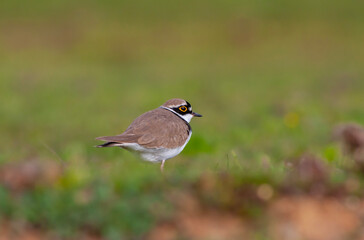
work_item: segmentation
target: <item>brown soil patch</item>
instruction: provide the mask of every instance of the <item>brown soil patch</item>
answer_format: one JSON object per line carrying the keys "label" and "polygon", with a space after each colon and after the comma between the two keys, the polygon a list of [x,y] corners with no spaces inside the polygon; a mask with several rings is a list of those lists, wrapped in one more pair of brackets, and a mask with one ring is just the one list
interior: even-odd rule
{"label": "brown soil patch", "polygon": [[202,239],[211,240],[229,239],[233,240],[242,239],[249,239],[248,224],[242,219],[240,217],[233,214],[210,209],[205,209],[193,196],[183,193],[176,193],[171,197],[177,202],[178,211],[174,218],[157,225],[148,235],[147,239],[152,240],[162,240],[185,239],[198,240]]}
{"label": "brown soil patch", "polygon": [[168,221],[164,221],[157,225],[148,235],[147,239],[152,240],[201,239],[209,240],[240,239],[255,239],[254,236],[258,233],[259,236],[266,235],[269,239],[278,240],[343,240],[345,239],[360,240],[364,239],[364,201],[361,199],[356,199],[352,197],[340,199],[327,197],[322,198],[310,196],[287,196],[276,199],[266,206],[261,216],[266,216],[266,218],[254,219],[240,216],[230,212],[219,211],[215,209],[205,209],[192,195],[179,194],[177,204],[179,210],[175,216]]}
{"label": "brown soil patch", "polygon": [[331,240],[354,239],[362,239],[363,223],[361,219],[364,215],[364,202],[351,204],[351,203],[332,198],[293,197],[284,197],[274,202],[268,209],[269,223],[269,232],[272,239],[287,240],[303,239],[308,240]]}

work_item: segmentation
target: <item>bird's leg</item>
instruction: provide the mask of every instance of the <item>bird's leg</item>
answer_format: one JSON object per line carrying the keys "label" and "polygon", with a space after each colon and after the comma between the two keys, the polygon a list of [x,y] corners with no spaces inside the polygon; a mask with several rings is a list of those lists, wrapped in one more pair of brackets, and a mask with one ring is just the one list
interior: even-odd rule
{"label": "bird's leg", "polygon": [[160,168],[162,173],[163,173],[165,160],[162,160],[162,162]]}

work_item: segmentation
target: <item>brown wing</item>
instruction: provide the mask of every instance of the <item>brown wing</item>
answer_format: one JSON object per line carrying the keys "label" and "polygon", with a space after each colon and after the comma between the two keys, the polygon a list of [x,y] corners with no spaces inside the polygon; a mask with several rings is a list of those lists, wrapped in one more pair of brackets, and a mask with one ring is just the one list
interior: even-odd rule
{"label": "brown wing", "polygon": [[156,148],[160,147],[171,148],[175,148],[184,144],[189,135],[189,125],[183,120],[173,113],[165,109],[157,108],[157,109],[147,112],[135,119],[125,132],[116,136],[109,136],[96,138],[96,139],[106,141],[122,143],[126,143],[135,142],[142,146],[149,148]]}

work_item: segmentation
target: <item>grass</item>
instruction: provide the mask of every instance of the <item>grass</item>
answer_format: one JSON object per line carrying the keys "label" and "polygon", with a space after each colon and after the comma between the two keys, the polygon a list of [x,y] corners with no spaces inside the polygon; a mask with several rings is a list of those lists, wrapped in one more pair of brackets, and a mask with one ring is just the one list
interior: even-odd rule
{"label": "grass", "polygon": [[[29,6],[7,1],[1,11],[0,58],[0,147],[0,161],[4,166],[8,163],[36,159],[52,161],[63,166],[64,172],[55,182],[40,184],[15,196],[5,185],[0,188],[0,210],[4,219],[23,219],[30,223],[54,230],[63,236],[74,236],[80,228],[94,231],[108,239],[140,238],[160,220],[173,216],[173,205],[166,196],[173,189],[190,191],[202,175],[211,173],[216,179],[222,172],[232,176],[236,182],[222,192],[249,184],[258,185],[266,183],[278,188],[284,181],[288,171],[284,163],[307,152],[320,156],[331,166],[345,169],[340,149],[331,139],[332,130],[336,124],[348,121],[364,123],[363,103],[364,75],[362,64],[364,54],[362,24],[362,3],[331,1],[296,3],[282,1],[278,4],[238,1],[185,4],[163,1],[157,5],[110,1],[106,3],[74,3],[70,1],[39,1]],[[175,97],[186,98],[203,118],[192,120],[193,137],[181,155],[167,162],[165,179],[159,172],[159,166],[140,162],[131,154],[118,149],[96,149],[94,137],[121,133],[135,117],[162,104],[166,100]],[[227,201],[215,194],[212,201],[217,206],[229,205]],[[333,173],[333,182],[344,182],[346,173]],[[209,195],[201,197],[208,201]],[[263,168],[268,161],[268,170]]]}

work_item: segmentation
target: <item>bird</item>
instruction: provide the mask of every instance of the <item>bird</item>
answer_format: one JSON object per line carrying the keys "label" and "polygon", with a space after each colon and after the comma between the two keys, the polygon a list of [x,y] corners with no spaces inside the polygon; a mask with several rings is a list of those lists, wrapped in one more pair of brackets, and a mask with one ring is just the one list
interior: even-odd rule
{"label": "bird", "polygon": [[189,123],[193,117],[202,117],[202,115],[192,111],[192,107],[190,103],[185,100],[176,98],[167,101],[159,107],[143,114],[136,118],[123,133],[118,135],[97,137],[96,140],[106,141],[107,142],[96,146],[100,148],[107,147],[119,147],[135,153],[140,156],[143,160],[155,163],[161,162],[160,170],[163,172],[165,161],[178,155],[183,150],[190,139],[192,134],[192,130]]}

